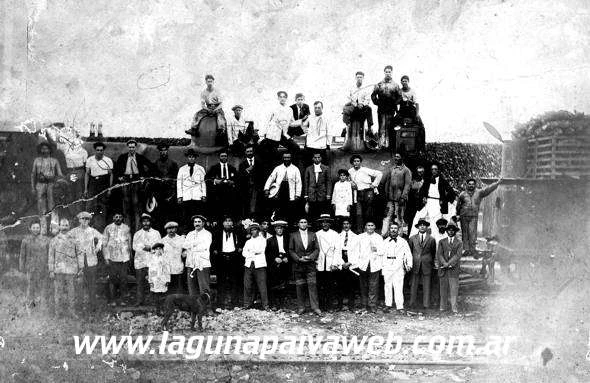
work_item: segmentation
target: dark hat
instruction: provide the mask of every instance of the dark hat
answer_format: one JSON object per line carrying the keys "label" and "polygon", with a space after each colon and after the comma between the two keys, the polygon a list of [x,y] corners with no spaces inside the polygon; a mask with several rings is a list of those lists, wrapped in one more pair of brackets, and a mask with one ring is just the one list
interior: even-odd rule
{"label": "dark hat", "polygon": [[138,144],[136,140],[132,138],[133,139],[129,139],[126,143],[126,145],[130,145],[128,144],[133,143],[137,145]]}
{"label": "dark hat", "polygon": [[200,214],[196,214],[198,215],[194,215],[191,217],[191,221],[194,221],[194,219],[198,218],[202,220],[203,221],[207,221],[207,218],[204,216]]}
{"label": "dark hat", "polygon": [[446,228],[447,232],[449,230],[458,231],[458,226],[452,221],[447,224]]}
{"label": "dark hat", "polygon": [[194,148],[190,147],[186,149],[185,148],[184,155],[187,156],[192,155],[196,157],[198,156],[198,154]]}
{"label": "dark hat", "polygon": [[304,98],[304,97],[303,93],[296,93],[295,98],[296,99],[302,97],[300,98]]}
{"label": "dark hat", "polygon": [[332,222],[333,220],[330,214],[321,214],[319,218],[317,220],[318,222],[329,221],[327,222]]}
{"label": "dark hat", "polygon": [[37,145],[37,152],[40,153],[42,147],[47,147],[51,153],[53,150],[51,146],[48,142],[42,142]]}
{"label": "dark hat", "polygon": [[159,150],[167,149],[171,146],[167,143],[160,143],[158,144],[157,144],[156,148]]}
{"label": "dark hat", "polygon": [[436,223],[437,226],[446,226],[448,222],[449,221],[444,218],[441,218],[437,220]]}
{"label": "dark hat", "polygon": [[238,104],[235,105],[231,108],[234,112],[237,109],[242,109],[242,110],[244,109],[242,105]]}
{"label": "dark hat", "polygon": [[417,228],[421,225],[430,226],[430,224],[427,220],[423,219],[419,219],[419,220],[415,226]]}
{"label": "dark hat", "polygon": [[151,222],[152,218],[151,215],[146,213],[143,213],[142,215],[141,213],[140,220],[146,219],[149,219]]}
{"label": "dark hat", "polygon": [[350,164],[353,164],[354,160],[357,158],[361,160],[361,162],[363,161],[362,156],[358,154],[353,154],[350,159]]}
{"label": "dark hat", "polygon": [[337,172],[337,173],[339,177],[342,173],[343,174],[347,176],[349,175],[348,171],[345,169],[339,169]]}
{"label": "dark hat", "polygon": [[162,248],[162,249],[164,248],[164,244],[160,242],[158,242],[152,245],[152,250],[154,250],[158,248]]}
{"label": "dark hat", "polygon": [[106,149],[106,144],[104,142],[98,141],[100,142],[96,142],[93,144],[93,148],[96,149],[99,147],[102,147]]}
{"label": "dark hat", "polygon": [[277,92],[277,97],[280,97],[282,93],[285,97],[288,97],[288,95],[286,91],[281,91],[283,90]]}

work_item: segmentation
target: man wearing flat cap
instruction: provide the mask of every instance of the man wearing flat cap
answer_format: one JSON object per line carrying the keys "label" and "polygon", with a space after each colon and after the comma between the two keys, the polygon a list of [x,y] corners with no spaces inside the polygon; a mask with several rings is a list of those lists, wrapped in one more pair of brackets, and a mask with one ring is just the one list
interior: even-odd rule
{"label": "man wearing flat cap", "polygon": [[144,205],[143,196],[143,182],[138,182],[141,180],[152,175],[152,163],[142,155],[136,152],[137,148],[137,140],[131,139],[126,142],[128,152],[120,155],[115,164],[114,173],[119,183],[127,184],[121,188],[123,195],[123,210],[125,215],[129,221],[131,229],[136,230],[140,227],[139,216]]}
{"label": "man wearing flat cap", "polygon": [[267,242],[265,251],[267,266],[267,289],[271,306],[276,308],[280,307],[285,298],[285,291],[290,275],[291,265],[288,254],[289,246],[289,237],[287,232],[288,222],[284,220],[278,219],[270,223],[274,229],[274,235],[266,239]]}
{"label": "man wearing flat cap", "polygon": [[417,300],[418,286],[422,281],[423,297],[423,305],[425,309],[430,308],[430,298],[431,276],[434,265],[434,261],[436,257],[436,240],[429,234],[427,230],[431,223],[421,218],[415,226],[418,230],[418,234],[412,235],[409,239],[409,244],[412,254],[413,262],[411,286],[411,293],[410,306],[415,308]]}
{"label": "man wearing flat cap", "polygon": [[181,208],[182,214],[182,219],[181,226],[188,229],[192,228],[190,217],[196,214],[203,214],[205,211],[205,203],[207,195],[207,191],[205,181],[205,172],[204,168],[196,163],[197,153],[193,148],[189,148],[184,151],[188,163],[178,169],[176,187],[177,201]]}
{"label": "man wearing flat cap", "polygon": [[145,296],[148,272],[148,262],[152,247],[156,243],[161,242],[161,237],[159,232],[151,227],[152,218],[149,214],[145,213],[141,215],[141,229],[134,234],[133,241],[133,249],[135,252],[134,261],[134,265],[136,276],[136,295],[137,299],[134,306],[139,306],[143,304],[145,300]]}
{"label": "man wearing flat cap", "polygon": [[260,134],[262,138],[260,143],[264,148],[264,152],[269,156],[268,158],[274,157],[280,144],[286,148],[290,153],[298,153],[299,147],[294,141],[289,133],[289,127],[301,126],[301,121],[294,121],[292,110],[286,104],[288,94],[284,91],[278,91],[277,96],[280,103],[272,111],[264,132]]}
{"label": "man wearing flat cap", "polygon": [[452,221],[447,224],[446,229],[448,237],[443,239],[439,242],[436,255],[439,268],[438,273],[440,281],[440,311],[445,311],[450,300],[451,309],[454,314],[458,313],[457,301],[459,286],[460,264],[460,260],[463,253],[463,244],[456,236],[458,229],[457,225]]}
{"label": "man wearing flat cap", "polygon": [[183,283],[184,269],[185,269],[182,255],[183,253],[182,247],[185,237],[177,234],[178,227],[178,223],[174,221],[170,221],[165,224],[164,228],[167,234],[161,239],[164,246],[163,254],[168,264],[170,272],[170,286],[169,290],[175,293],[183,293]]}
{"label": "man wearing flat cap", "polygon": [[98,258],[97,254],[102,249],[103,237],[100,232],[89,225],[92,218],[91,214],[85,211],[79,213],[77,217],[80,225],[70,231],[70,236],[75,240],[78,258],[79,270],[81,270],[83,278],[83,288],[87,296],[88,306],[90,313],[97,309],[96,292]]}

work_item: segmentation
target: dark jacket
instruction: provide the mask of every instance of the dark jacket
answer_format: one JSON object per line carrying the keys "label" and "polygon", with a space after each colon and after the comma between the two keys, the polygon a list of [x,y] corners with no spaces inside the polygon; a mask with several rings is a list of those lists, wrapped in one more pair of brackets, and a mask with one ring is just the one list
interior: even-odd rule
{"label": "dark jacket", "polygon": [[293,112],[293,116],[294,120],[298,120],[310,115],[310,110],[309,105],[304,103],[301,108],[301,113],[297,113],[299,112],[296,104],[291,105],[290,108],[291,108]]}
{"label": "dark jacket", "polygon": [[[456,192],[441,174],[438,181],[438,187],[440,199],[441,214],[448,214],[448,204],[454,201],[456,197]],[[433,180],[431,176],[425,180],[420,191],[420,209],[425,205],[423,199],[428,197],[429,188]]]}
{"label": "dark jacket", "polygon": [[266,180],[264,172],[264,168],[261,158],[254,156],[254,162],[253,169],[249,172],[246,170],[250,167],[247,159],[242,160],[239,165],[238,170],[238,186],[241,191],[245,191],[252,187],[258,187],[261,191]]}
{"label": "dark jacket", "polygon": [[[153,165],[147,158],[140,154],[136,153],[135,156],[137,162],[139,177],[148,177],[154,173],[153,169]],[[124,153],[119,156],[116,161],[114,167],[114,174],[115,178],[124,176],[129,155],[129,153]]]}
{"label": "dark jacket", "polygon": [[[225,233],[223,229],[212,232],[212,243],[211,248],[214,254],[217,254],[222,252],[223,237]],[[234,245],[237,252],[241,251],[245,243],[245,239],[243,235],[239,231],[234,229],[232,232],[234,241]]]}
{"label": "dark jacket", "polygon": [[[304,248],[299,230],[295,231],[297,232],[291,233],[289,241],[289,254],[294,263],[294,271],[301,271],[316,270],[316,263],[319,253],[319,247],[316,234],[308,230],[308,242],[307,249]],[[307,255],[311,260],[306,262],[300,260],[302,257]]]}
{"label": "dark jacket", "polygon": [[320,164],[321,171],[318,176],[318,181],[315,180],[314,165],[311,165],[305,169],[303,183],[303,189],[302,193],[304,197],[308,196],[310,202],[321,202],[326,201],[327,197],[332,195],[332,184],[330,174],[330,169],[327,165]]}
{"label": "dark jacket", "polygon": [[227,163],[227,168],[228,172],[227,179],[230,182],[214,185],[214,179],[221,179],[221,163],[216,164],[211,166],[207,172],[205,176],[205,180],[207,184],[208,190],[229,190],[234,188],[238,177],[237,170],[231,165]]}
{"label": "dark jacket", "polygon": [[436,242],[434,238],[426,232],[425,234],[424,243],[420,244],[420,234],[416,234],[410,237],[408,242],[412,253],[413,261],[413,265],[412,272],[415,274],[419,274],[421,269],[423,275],[431,275],[436,255]]}
{"label": "dark jacket", "polygon": [[[459,278],[460,270],[460,261],[463,251],[463,246],[461,241],[455,235],[452,247],[450,244],[449,238],[443,238],[439,242],[436,254],[438,260],[439,268],[438,275],[441,277],[448,273],[448,278]],[[448,262],[449,268],[443,268],[443,262]]]}
{"label": "dark jacket", "polygon": [[[265,254],[267,262],[267,267],[278,267],[277,263],[275,262],[275,258],[283,258],[288,257],[289,249],[289,237],[285,232],[282,237],[283,241],[283,248],[286,254],[280,254],[278,244],[277,237],[273,236],[267,239],[267,243],[265,251]],[[281,266],[289,264],[287,263],[281,263]]]}

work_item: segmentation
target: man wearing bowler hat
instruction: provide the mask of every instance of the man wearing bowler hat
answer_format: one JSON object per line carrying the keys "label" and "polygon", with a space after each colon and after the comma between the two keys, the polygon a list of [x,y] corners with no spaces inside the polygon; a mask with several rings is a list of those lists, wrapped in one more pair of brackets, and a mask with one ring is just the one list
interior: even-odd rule
{"label": "man wearing bowler hat", "polygon": [[456,236],[458,229],[457,225],[452,221],[447,224],[446,229],[448,237],[441,240],[438,245],[436,257],[437,257],[439,269],[438,272],[440,280],[440,311],[445,311],[450,300],[451,309],[454,314],[458,313],[457,301],[459,285],[460,261],[463,251],[463,244]]}
{"label": "man wearing bowler hat", "polygon": [[176,186],[177,192],[177,201],[181,208],[182,214],[182,224],[184,228],[191,228],[192,226],[185,226],[192,220],[189,218],[196,214],[203,214],[205,211],[205,203],[207,195],[207,191],[205,181],[206,174],[204,168],[196,163],[197,153],[193,148],[189,148],[184,151],[188,163],[178,169]]}
{"label": "man wearing bowler hat", "polygon": [[436,256],[436,240],[429,234],[427,230],[431,223],[421,218],[415,226],[418,230],[418,233],[410,237],[409,244],[412,253],[413,263],[411,286],[411,293],[410,306],[415,308],[416,304],[418,291],[418,286],[422,280],[423,298],[423,305],[426,310],[430,307],[430,298],[431,276]]}

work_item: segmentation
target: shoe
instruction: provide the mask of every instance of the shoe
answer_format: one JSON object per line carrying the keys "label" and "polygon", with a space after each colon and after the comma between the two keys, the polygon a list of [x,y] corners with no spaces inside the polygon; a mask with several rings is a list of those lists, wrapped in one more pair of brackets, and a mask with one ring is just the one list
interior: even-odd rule
{"label": "shoe", "polygon": [[367,307],[367,310],[365,310],[369,313],[375,313],[376,311],[377,310],[373,307]]}
{"label": "shoe", "polygon": [[302,315],[307,311],[304,309],[298,309],[297,312],[298,315]]}
{"label": "shoe", "polygon": [[403,309],[397,309],[397,313],[401,315],[405,314],[405,310]]}
{"label": "shoe", "polygon": [[316,309],[312,311],[317,315],[320,316],[322,315],[322,311],[320,309]]}
{"label": "shoe", "polygon": [[386,314],[390,313],[391,308],[387,306],[383,309],[383,313]]}

